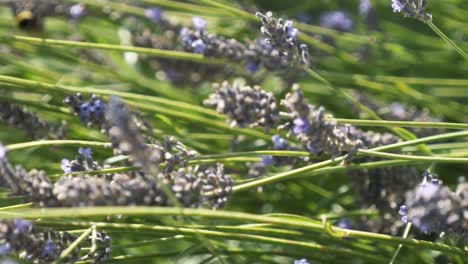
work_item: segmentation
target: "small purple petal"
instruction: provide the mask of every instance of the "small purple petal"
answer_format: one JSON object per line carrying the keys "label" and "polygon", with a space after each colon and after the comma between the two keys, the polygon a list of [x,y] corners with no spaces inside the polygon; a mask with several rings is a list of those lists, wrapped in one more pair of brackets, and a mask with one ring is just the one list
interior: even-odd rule
{"label": "small purple petal", "polygon": [[161,8],[148,8],[150,9],[145,9],[145,16],[149,18],[152,22],[157,23],[161,23],[162,19],[162,15],[163,11]]}
{"label": "small purple petal", "polygon": [[310,264],[305,258],[303,259],[296,260],[295,259],[294,264]]}
{"label": "small purple petal", "polygon": [[11,246],[7,241],[6,243],[0,244],[0,255],[4,256],[8,255],[11,251]]}
{"label": "small purple petal", "polygon": [[261,162],[263,166],[268,166],[273,165],[274,161],[271,155],[263,155],[265,156],[261,156],[262,160]]}
{"label": "small purple petal", "polygon": [[297,118],[293,120],[293,133],[297,135],[303,133],[307,133],[310,127],[308,123],[307,119],[303,118]]}
{"label": "small purple petal", "polygon": [[285,149],[287,147],[287,143],[286,140],[279,135],[275,134],[272,138],[273,144],[275,149]]}
{"label": "small purple petal", "polygon": [[202,41],[204,40],[199,39],[197,40],[195,40],[192,44],[192,48],[193,48],[195,53],[203,54],[206,48],[206,46],[204,42]]}
{"label": "small purple petal", "polygon": [[1,144],[0,145],[0,160],[5,160],[6,158],[6,154],[8,151],[8,149]]}
{"label": "small purple petal", "polygon": [[58,249],[56,244],[51,240],[47,240],[44,245],[42,253],[42,257],[48,257],[46,256],[55,257],[57,253],[57,251]]}
{"label": "small purple petal", "polygon": [[86,9],[84,5],[82,4],[76,4],[72,6],[71,6],[69,10],[69,13],[72,19],[79,19],[85,15],[86,13]]}
{"label": "small purple petal", "polygon": [[78,153],[86,158],[91,158],[91,157],[93,153],[92,149],[90,148],[83,148],[81,147],[78,149]]}
{"label": "small purple petal", "polygon": [[198,16],[194,16],[192,19],[195,29],[199,30],[200,31],[204,31],[207,25],[207,21]]}
{"label": "small purple petal", "polygon": [[352,225],[351,224],[350,220],[345,218],[338,220],[337,226],[344,229],[350,229]]}
{"label": "small purple petal", "polygon": [[22,219],[15,219],[15,226],[16,230],[20,233],[24,233],[28,231],[32,225],[30,221]]}
{"label": "small purple petal", "polygon": [[71,173],[72,171],[71,166],[71,162],[67,159],[62,159],[61,162],[61,168],[64,172],[65,173]]}

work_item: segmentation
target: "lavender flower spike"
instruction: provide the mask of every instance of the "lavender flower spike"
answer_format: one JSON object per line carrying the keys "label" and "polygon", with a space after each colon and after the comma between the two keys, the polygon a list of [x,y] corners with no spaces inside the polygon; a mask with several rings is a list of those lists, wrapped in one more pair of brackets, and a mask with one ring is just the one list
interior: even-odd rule
{"label": "lavender flower spike", "polygon": [[428,23],[432,21],[432,15],[428,13],[424,12],[427,5],[427,0],[392,0],[392,4],[393,12],[398,13],[403,13],[405,17],[411,17],[419,20],[423,22]]}

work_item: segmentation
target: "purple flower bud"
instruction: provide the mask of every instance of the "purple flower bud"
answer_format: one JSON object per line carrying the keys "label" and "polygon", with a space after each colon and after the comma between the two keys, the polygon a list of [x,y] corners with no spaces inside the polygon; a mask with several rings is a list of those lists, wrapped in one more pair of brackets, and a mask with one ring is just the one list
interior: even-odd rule
{"label": "purple flower bud", "polygon": [[190,34],[190,30],[187,28],[182,28],[180,31],[179,35],[182,42],[185,46],[191,46],[193,41]]}
{"label": "purple flower bud", "polygon": [[302,133],[306,133],[308,132],[310,127],[307,119],[303,118],[297,118],[293,120],[293,133],[297,135]]}
{"label": "purple flower bud", "polygon": [[294,264],[310,264],[305,258],[303,259],[296,260],[295,259]]}
{"label": "purple flower bud", "polygon": [[0,145],[0,160],[5,160],[6,158],[6,154],[8,150],[8,149],[1,144]]}
{"label": "purple flower bud", "polygon": [[9,254],[11,250],[11,246],[7,241],[6,243],[0,244],[0,255],[5,256]]}
{"label": "purple flower bud", "polygon": [[405,6],[404,4],[399,1],[401,0],[392,0],[392,5],[391,5],[393,9],[393,12],[397,13],[398,12],[402,12]]}
{"label": "purple flower bud", "polygon": [[284,30],[288,35],[291,38],[295,40],[299,32],[296,28],[293,27],[293,21],[289,20],[288,19],[285,23]]}
{"label": "purple flower bud", "polygon": [[161,23],[162,19],[162,15],[163,11],[161,8],[147,8],[149,9],[145,9],[145,16],[149,18],[152,22],[157,23]]}
{"label": "purple flower bud", "polygon": [[87,102],[85,102],[80,105],[80,118],[84,120],[88,120],[90,118],[91,110],[91,105]]}
{"label": "purple flower bud", "polygon": [[260,63],[255,62],[251,61],[248,61],[246,67],[247,70],[249,74],[254,74],[258,71],[260,67]]}
{"label": "purple flower bud", "polygon": [[[92,157],[93,152],[91,148],[84,148],[80,147],[78,151],[78,153],[86,158],[91,158],[91,155]],[[63,164],[63,159],[62,162]]]}
{"label": "purple flower bud", "polygon": [[362,15],[368,14],[372,7],[372,4],[370,0],[361,0],[359,6],[359,13]]}
{"label": "purple flower bud", "polygon": [[264,155],[260,157],[262,158],[262,161],[261,162],[263,166],[268,166],[273,165],[274,161],[271,155]]}
{"label": "purple flower bud", "polygon": [[70,160],[66,159],[62,159],[61,162],[61,168],[64,172],[65,173],[71,173],[72,171],[71,167],[71,163]]}
{"label": "purple flower bud", "polygon": [[408,211],[408,209],[406,205],[401,205],[399,209],[399,212],[398,213],[403,216],[407,215]]}
{"label": "purple flower bud", "polygon": [[86,9],[84,5],[82,4],[74,4],[76,5],[72,5],[69,10],[69,13],[72,19],[79,19],[85,15],[86,13]]}
{"label": "purple flower bud", "polygon": [[352,225],[349,219],[343,218],[338,221],[337,226],[340,228],[346,229],[350,229]]}
{"label": "purple flower bud", "polygon": [[55,258],[57,254],[58,249],[56,244],[51,240],[50,239],[46,241],[45,244],[43,248],[42,254],[41,254],[44,258],[49,256],[50,257]]}
{"label": "purple flower bud", "polygon": [[20,233],[24,233],[28,231],[30,229],[32,225],[30,221],[22,219],[15,219],[15,226],[16,230]]}
{"label": "purple flower bud", "polygon": [[330,12],[327,12],[322,15],[320,19],[320,25],[323,27],[334,29],[340,31],[346,32],[351,31],[353,25],[353,21],[349,15],[342,11],[334,11]]}
{"label": "purple flower bud", "polygon": [[93,101],[91,108],[91,111],[96,115],[100,115],[104,114],[105,107],[105,103],[101,100],[100,99]]}
{"label": "purple flower bud", "polygon": [[285,149],[287,147],[287,143],[286,140],[279,135],[275,134],[277,135],[272,136],[272,139],[274,146],[275,149]]}
{"label": "purple flower bud", "polygon": [[192,19],[195,29],[200,31],[204,31],[207,25],[207,21],[198,16],[194,16]]}
{"label": "purple flower bud", "polygon": [[192,44],[192,48],[193,48],[195,53],[203,54],[206,48],[206,46],[204,42],[202,41],[204,40],[199,39],[197,40],[195,40]]}

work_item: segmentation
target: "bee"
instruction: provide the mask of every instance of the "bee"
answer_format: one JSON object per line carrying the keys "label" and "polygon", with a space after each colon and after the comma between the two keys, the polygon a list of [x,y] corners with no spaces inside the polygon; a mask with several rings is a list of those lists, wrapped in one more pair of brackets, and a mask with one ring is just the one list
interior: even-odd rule
{"label": "bee", "polygon": [[64,4],[60,1],[50,0],[12,0],[9,1],[12,12],[14,17],[16,21],[16,24],[19,28],[24,30],[39,31],[43,29],[44,23],[45,18],[49,16],[59,16],[66,15],[69,11],[69,4]]}
{"label": "bee", "polygon": [[26,30],[38,30],[42,29],[43,25],[43,14],[41,14],[41,5],[44,3],[41,1],[28,0],[26,1],[12,1],[10,4],[13,15],[16,21],[17,26],[21,29]]}

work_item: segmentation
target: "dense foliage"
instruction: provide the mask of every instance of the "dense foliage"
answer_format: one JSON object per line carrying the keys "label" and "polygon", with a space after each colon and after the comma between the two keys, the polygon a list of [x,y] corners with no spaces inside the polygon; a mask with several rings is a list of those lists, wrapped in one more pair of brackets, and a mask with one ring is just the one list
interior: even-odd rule
{"label": "dense foliage", "polygon": [[285,1],[267,0],[198,0],[194,1],[134,0],[3,0],[0,5],[0,263],[8,263],[330,263],[464,263],[468,261],[468,102],[468,53],[468,2],[461,0],[432,1],[420,0]]}

